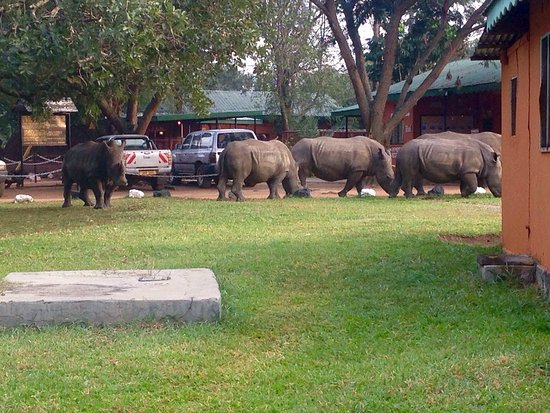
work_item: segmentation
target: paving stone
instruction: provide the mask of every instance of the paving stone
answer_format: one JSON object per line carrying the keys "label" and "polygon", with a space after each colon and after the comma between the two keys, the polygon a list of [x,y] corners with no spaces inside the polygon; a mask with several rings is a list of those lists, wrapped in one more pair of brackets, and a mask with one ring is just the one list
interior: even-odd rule
{"label": "paving stone", "polygon": [[82,322],[92,324],[122,324],[137,321],[154,321],[169,319],[185,323],[215,321],[219,320],[221,313],[221,294],[214,274],[210,269],[197,268],[193,269],[149,270],[101,270],[79,271],[23,272],[8,274],[0,286],[0,326],[34,325],[39,326],[63,323]]}

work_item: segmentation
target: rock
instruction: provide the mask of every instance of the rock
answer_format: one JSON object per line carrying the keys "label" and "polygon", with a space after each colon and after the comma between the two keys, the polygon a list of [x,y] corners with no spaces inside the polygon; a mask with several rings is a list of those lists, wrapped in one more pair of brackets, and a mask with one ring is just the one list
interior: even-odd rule
{"label": "rock", "polygon": [[435,185],[432,189],[427,192],[428,195],[435,195],[439,196],[444,195],[444,187],[441,185]]}

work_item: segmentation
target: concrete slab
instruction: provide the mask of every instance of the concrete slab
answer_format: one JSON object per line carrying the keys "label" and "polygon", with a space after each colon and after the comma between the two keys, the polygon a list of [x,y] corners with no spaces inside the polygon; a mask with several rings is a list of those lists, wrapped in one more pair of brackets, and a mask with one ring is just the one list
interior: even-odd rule
{"label": "concrete slab", "polygon": [[63,323],[80,322],[92,324],[121,324],[137,321],[156,321],[164,319],[172,319],[179,322],[202,322],[219,320],[221,312],[221,296],[215,276],[211,270],[203,268],[189,269],[149,270],[111,270],[28,272],[9,273],[0,286],[0,326],[34,325],[39,326]]}

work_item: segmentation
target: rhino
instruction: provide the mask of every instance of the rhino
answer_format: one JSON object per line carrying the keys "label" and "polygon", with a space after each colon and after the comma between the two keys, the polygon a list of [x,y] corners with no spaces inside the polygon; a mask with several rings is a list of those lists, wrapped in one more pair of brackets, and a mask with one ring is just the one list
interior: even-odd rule
{"label": "rhino", "polygon": [[329,137],[306,138],[299,141],[293,147],[291,152],[298,166],[298,173],[301,185],[305,187],[307,177],[315,176],[326,181],[334,181],[346,179],[345,187],[337,194],[341,197],[345,197],[354,186],[360,196],[364,185],[364,180],[370,176],[375,176],[378,182],[385,191],[389,193],[391,183],[394,177],[390,153],[378,142],[365,136],[357,136],[352,138],[340,139]]}
{"label": "rhino", "polygon": [[233,179],[230,194],[234,195],[239,202],[245,200],[242,190],[243,185],[252,186],[265,181],[270,189],[268,199],[279,198],[278,187],[281,183],[287,195],[303,196],[304,194],[299,188],[296,164],[287,146],[278,140],[264,141],[250,139],[248,140],[230,142],[221,154],[218,163],[219,177],[217,186],[219,193],[218,200],[226,200],[226,187],[228,179]]}
{"label": "rhino", "polygon": [[486,182],[492,194],[496,197],[501,197],[501,186],[502,168],[500,155],[488,145],[476,139],[452,140],[445,138],[432,137],[428,139],[415,139],[404,144],[397,153],[395,178],[391,186],[390,197],[396,197],[401,187],[407,197],[412,197],[412,186],[420,178],[424,178],[436,183],[446,183],[459,180],[461,195],[466,197],[475,192],[478,186],[479,180]]}
{"label": "rhino", "polygon": [[[423,134],[415,139],[437,139],[442,138],[456,141],[457,140],[461,140],[474,139],[487,144],[499,155],[501,155],[501,142],[502,140],[501,135],[493,132],[483,132],[479,133],[465,134],[449,131],[431,134]],[[423,180],[420,176],[416,178],[414,185],[417,191],[417,195],[425,195],[425,191],[423,187]],[[478,185],[484,187],[486,184],[483,179],[479,179]]]}
{"label": "rhino", "polygon": [[74,182],[79,186],[79,198],[83,201],[85,206],[92,206],[88,194],[89,189],[93,191],[95,198],[94,209],[101,209],[109,207],[112,193],[118,186],[127,186],[127,181],[125,175],[125,160],[123,154],[124,142],[120,145],[113,141],[103,142],[88,141],[76,145],[67,151],[64,157],[62,169],[62,177],[64,188],[64,202],[62,207],[71,207],[71,189]]}

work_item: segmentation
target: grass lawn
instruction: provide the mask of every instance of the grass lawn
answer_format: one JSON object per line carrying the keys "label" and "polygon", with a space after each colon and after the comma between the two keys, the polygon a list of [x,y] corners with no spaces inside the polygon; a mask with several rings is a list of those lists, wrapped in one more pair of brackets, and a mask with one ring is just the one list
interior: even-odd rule
{"label": "grass lawn", "polygon": [[0,412],[464,412],[544,412],[550,407],[550,316],[548,304],[542,302],[533,288],[520,289],[508,282],[489,284],[480,281],[475,260],[478,254],[500,253],[500,247],[453,244],[438,239],[439,234],[479,235],[500,233],[500,200],[487,196],[470,197],[447,196],[438,200],[376,198],[256,200],[241,203],[159,198],[114,200],[114,208],[102,212],[79,206],[61,210],[59,202],[0,205],[0,278],[13,271],[209,267],[216,273],[222,292],[222,320],[216,324],[184,326],[167,322],[114,327],[71,325],[43,328],[0,329]]}

